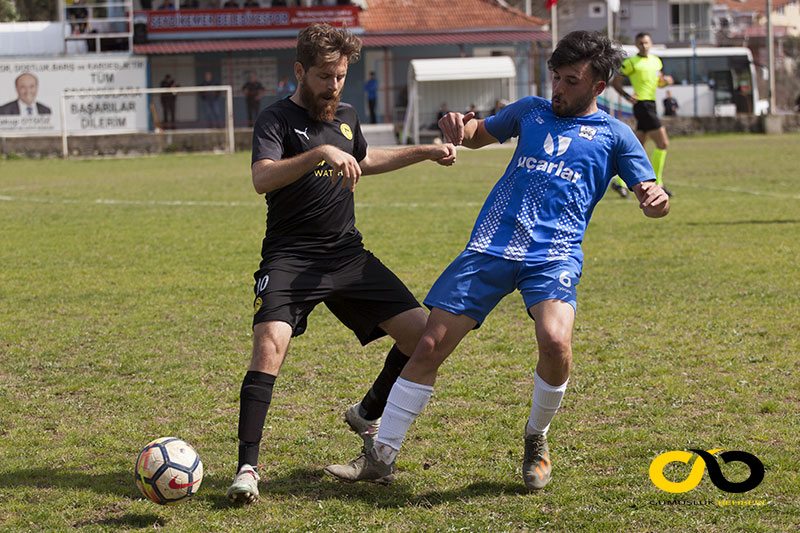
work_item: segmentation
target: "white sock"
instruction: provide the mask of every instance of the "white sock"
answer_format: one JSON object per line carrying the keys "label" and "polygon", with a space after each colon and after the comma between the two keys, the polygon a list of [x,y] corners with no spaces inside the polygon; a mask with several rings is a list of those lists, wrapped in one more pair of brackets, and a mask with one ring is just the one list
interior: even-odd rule
{"label": "white sock", "polygon": [[559,407],[566,390],[569,379],[559,386],[553,386],[545,382],[535,371],[534,376],[534,387],[530,417],[526,426],[526,435],[546,435],[551,422],[555,415]]}
{"label": "white sock", "polygon": [[409,381],[399,377],[391,389],[384,411],[374,449],[378,458],[386,464],[391,464],[394,460],[408,430],[415,419],[425,408],[433,392],[433,387]]}

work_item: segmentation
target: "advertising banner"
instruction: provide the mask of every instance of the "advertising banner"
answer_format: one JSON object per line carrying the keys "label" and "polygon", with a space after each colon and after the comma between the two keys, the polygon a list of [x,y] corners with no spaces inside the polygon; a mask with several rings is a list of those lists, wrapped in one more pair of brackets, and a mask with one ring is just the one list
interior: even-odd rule
{"label": "advertising banner", "polygon": [[358,27],[358,19],[359,7],[351,5],[331,7],[289,8],[212,9],[199,9],[172,11],[137,12],[134,19],[138,23],[146,23],[148,36],[156,39],[160,34],[215,31],[270,30],[285,30],[300,29],[317,22],[325,22],[336,27],[346,26],[351,29]]}
{"label": "advertising banner", "polygon": [[[147,88],[147,58],[129,56],[109,57],[85,56],[41,59],[31,58],[10,58],[0,63],[0,135],[7,134],[18,135],[61,134],[61,95],[64,90],[77,91]],[[70,135],[81,134],[126,133],[148,130],[147,95],[126,95],[122,96],[83,96],[67,98],[65,110],[67,129]]]}

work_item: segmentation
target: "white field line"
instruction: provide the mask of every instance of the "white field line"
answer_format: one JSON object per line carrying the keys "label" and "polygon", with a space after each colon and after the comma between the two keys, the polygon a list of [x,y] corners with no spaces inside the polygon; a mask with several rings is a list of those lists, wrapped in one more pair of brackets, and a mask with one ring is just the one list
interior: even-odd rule
{"label": "white field line", "polygon": [[[158,201],[154,200],[148,201],[105,199],[86,200],[68,199],[51,199],[0,195],[0,201],[24,203],[55,204],[107,205],[144,206],[150,207],[155,206],[175,206],[226,207],[263,207],[264,203],[236,202],[194,201]],[[427,208],[458,207],[474,207],[481,206],[483,202],[464,202],[454,203],[438,202],[405,203],[401,202],[393,203],[370,203],[356,202],[356,207],[368,208],[377,207],[408,208],[423,207]]]}
{"label": "white field line", "polygon": [[[23,197],[0,195],[0,201],[27,203],[58,204],[109,205],[146,206],[232,207],[250,207],[263,206],[263,203],[249,202],[188,201],[181,200],[163,201],[153,200],[145,201],[110,199],[102,199],[88,200]],[[392,202],[382,203],[356,202],[356,207],[366,208],[379,207],[404,208],[416,208],[420,207],[431,208],[473,207],[481,206],[484,202],[411,202]],[[671,183],[684,187],[700,188],[708,190],[775,198],[800,200],[800,195],[786,194],[752,190],[730,187],[723,187],[700,184],[671,181]]]}
{"label": "white field line", "polygon": [[732,187],[723,187],[692,183],[687,183],[669,180],[669,183],[687,187],[699,188],[708,190],[761,196],[784,199],[796,199],[800,200],[800,195],[750,190]]}
{"label": "white field line", "polygon": [[56,204],[110,205],[151,206],[192,206],[215,207],[253,207],[259,204],[240,202],[187,201],[144,201],[126,200],[106,199],[84,200],[62,199],[51,199],[24,197],[16,197],[0,195],[0,201],[27,203]]}

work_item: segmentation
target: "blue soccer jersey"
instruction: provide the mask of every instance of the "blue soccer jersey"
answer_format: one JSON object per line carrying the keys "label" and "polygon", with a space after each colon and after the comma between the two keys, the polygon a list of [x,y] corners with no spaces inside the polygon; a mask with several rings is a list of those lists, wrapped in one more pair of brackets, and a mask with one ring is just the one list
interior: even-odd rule
{"label": "blue soccer jersey", "polygon": [[572,259],[582,266],[581,244],[594,207],[606,191],[613,176],[620,175],[630,188],[637,183],[655,179],[654,171],[641,144],[628,126],[603,111],[580,117],[559,117],[553,113],[550,101],[537,97],[527,97],[503,108],[497,115],[485,119],[486,130],[501,142],[518,136],[518,144],[510,164],[487,198],[476,221],[467,249],[516,261],[547,261]]}

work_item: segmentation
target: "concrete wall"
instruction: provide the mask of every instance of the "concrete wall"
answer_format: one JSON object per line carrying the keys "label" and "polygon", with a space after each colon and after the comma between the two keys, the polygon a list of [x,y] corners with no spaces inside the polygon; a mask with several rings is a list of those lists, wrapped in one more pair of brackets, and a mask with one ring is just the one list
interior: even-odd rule
{"label": "concrete wall", "polygon": [[[766,133],[770,134],[787,132],[800,132],[800,113],[791,115],[774,115],[766,116],[742,115],[731,117],[661,117],[662,122],[671,137],[698,135],[716,133]],[[635,118],[626,121],[631,127],[635,127]]]}
{"label": "concrete wall", "polygon": [[[177,130],[166,132],[107,136],[73,137],[69,139],[70,156],[97,156],[106,155],[117,156],[154,154],[168,152],[193,152],[224,151],[228,147],[224,130],[186,131]],[[661,118],[671,137],[718,133],[757,133],[800,132],[800,114],[787,115],[720,117],[689,117]],[[61,157],[61,136],[44,137],[0,137],[0,154],[4,157],[15,154],[31,157]],[[364,133],[369,143],[374,146],[389,144],[387,132],[380,125],[373,131],[365,124]],[[235,146],[237,151],[250,151],[252,144],[252,130],[244,128],[235,131]],[[629,125],[635,126],[632,120]]]}
{"label": "concrete wall", "polygon": [[[227,138],[224,129],[215,131],[200,131],[151,133],[99,136],[69,137],[68,147],[70,156],[104,156],[145,155],[169,152],[222,151],[227,150]],[[0,150],[3,156],[14,153],[32,157],[60,157],[62,153],[62,137],[43,137],[0,137]],[[235,145],[237,150],[251,150],[252,130],[236,130],[235,135]]]}

